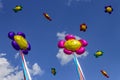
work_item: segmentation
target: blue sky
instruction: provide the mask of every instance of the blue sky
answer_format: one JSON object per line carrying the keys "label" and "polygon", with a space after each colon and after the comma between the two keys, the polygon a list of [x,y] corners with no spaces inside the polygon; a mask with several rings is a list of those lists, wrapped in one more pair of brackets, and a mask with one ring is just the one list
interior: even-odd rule
{"label": "blue sky", "polygon": [[[112,1],[106,0],[51,0],[53,1],[47,0],[11,0],[13,1],[7,0],[0,0],[0,40],[0,70],[5,73],[0,73],[0,80],[22,80],[22,72],[20,56],[19,55],[16,59],[15,56],[18,52],[19,51],[14,50],[11,45],[11,41],[7,36],[8,32],[13,31],[17,33],[18,32],[24,32],[28,41],[30,42],[32,48],[28,55],[25,56],[26,59],[28,63],[28,67],[30,68],[33,80],[78,80],[77,72],[76,71],[75,66],[72,60],[67,63],[63,65],[61,65],[61,60],[57,56],[59,53],[59,49],[57,48],[57,44],[59,40],[58,38],[63,38],[65,34],[72,34],[84,39],[88,41],[88,45],[86,48],[88,54],[89,55],[78,58],[79,61],[83,70],[86,80],[104,80],[108,79],[104,77],[100,72],[100,70],[106,70],[109,76],[110,76],[109,80],[120,80],[120,68],[119,70],[120,64],[119,65],[120,57],[119,50],[120,42],[119,44],[120,38],[119,36],[120,32],[120,22],[119,24],[120,18],[120,4],[119,6],[120,1],[118,0],[110,0]],[[114,8],[112,14],[109,14],[104,12],[104,7],[110,5]],[[81,24],[85,22],[88,27],[87,31],[82,33],[79,29],[80,24]],[[23,6],[23,10],[17,13],[14,13],[12,9],[17,5],[19,5]],[[94,56],[94,54],[97,50],[101,50],[105,53],[101,57],[96,59]],[[43,12],[47,12],[51,17],[53,21],[49,21],[44,18],[43,13]],[[50,71],[51,67],[55,67],[57,71],[57,72],[56,76],[53,76]],[[15,74],[12,73],[17,73]]]}

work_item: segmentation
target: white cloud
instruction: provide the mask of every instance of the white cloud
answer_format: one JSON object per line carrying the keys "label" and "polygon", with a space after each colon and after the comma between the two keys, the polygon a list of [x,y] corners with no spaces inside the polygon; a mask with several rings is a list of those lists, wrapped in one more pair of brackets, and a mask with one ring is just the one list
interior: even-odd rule
{"label": "white cloud", "polygon": [[67,5],[70,6],[72,2],[75,2],[73,1],[78,2],[91,2],[91,0],[68,0]]}
{"label": "white cloud", "polygon": [[23,80],[23,76],[22,78],[23,74],[23,72],[21,71],[17,71],[19,72],[15,72],[15,74],[10,74],[5,77],[0,79],[1,80]]}
{"label": "white cloud", "polygon": [[[15,67],[10,64],[8,60],[4,57],[0,57],[0,80],[23,80],[24,76],[23,78],[23,70],[20,70],[19,66]],[[33,74],[33,76],[43,73],[43,72],[40,67],[36,62],[33,66],[32,64],[32,69],[29,70],[31,70],[31,74]],[[0,55],[4,55],[2,54],[0,54]]]}
{"label": "white cloud", "polygon": [[57,58],[61,60],[61,62],[60,60],[61,65],[67,64],[69,62],[73,59],[73,56],[71,55],[66,55],[63,51],[63,49],[59,49],[59,51],[56,56]]}
{"label": "white cloud", "polygon": [[18,69],[13,67],[14,66],[11,66],[7,59],[2,57],[1,59],[0,57],[0,80],[22,80],[23,79],[22,75],[23,76],[21,71],[18,71]]}
{"label": "white cloud", "polygon": [[[66,55],[63,51],[63,49],[59,49],[59,51],[56,56],[60,61],[61,65],[65,65],[66,64],[72,60],[73,60],[73,55]],[[84,57],[88,55],[88,52],[87,51],[85,52],[81,55],[77,55],[75,56],[80,57],[84,56]]]}
{"label": "white cloud", "polygon": [[[61,40],[65,40],[66,32],[65,31],[60,33],[59,31],[57,34],[58,39]],[[82,39],[80,37],[75,35],[76,40],[77,39]]]}
{"label": "white cloud", "polygon": [[6,56],[6,53],[2,53],[1,52],[0,57]]}
{"label": "white cloud", "polygon": [[61,33],[59,31],[57,34],[58,39],[64,39],[66,31],[65,33],[65,31]]}
{"label": "white cloud", "polygon": [[[60,61],[61,65],[64,65],[71,61],[73,59],[73,55],[66,55],[63,51],[63,49],[59,49],[59,50],[56,56]],[[64,39],[66,34],[64,33],[66,32],[59,33],[58,31],[57,35],[58,39]],[[88,55],[88,52],[86,51],[81,55],[75,55],[78,57],[82,57],[83,56],[84,57]],[[77,40],[78,39],[82,39],[78,36],[75,36]]]}
{"label": "white cloud", "polygon": [[34,76],[37,75],[42,75],[44,72],[41,68],[37,63],[33,63],[35,64],[32,66],[32,69],[29,69],[31,74]]}

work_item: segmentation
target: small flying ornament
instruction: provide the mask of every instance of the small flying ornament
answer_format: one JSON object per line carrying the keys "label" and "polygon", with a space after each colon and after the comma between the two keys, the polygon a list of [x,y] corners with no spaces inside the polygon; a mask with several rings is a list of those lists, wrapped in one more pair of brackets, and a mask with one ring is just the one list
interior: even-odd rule
{"label": "small flying ornament", "polygon": [[112,6],[105,6],[105,12],[111,14],[113,10]]}

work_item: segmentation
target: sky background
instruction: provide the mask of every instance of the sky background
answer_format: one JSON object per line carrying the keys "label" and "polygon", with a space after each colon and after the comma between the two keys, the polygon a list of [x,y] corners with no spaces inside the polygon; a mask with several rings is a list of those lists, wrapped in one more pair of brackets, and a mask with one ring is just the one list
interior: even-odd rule
{"label": "sky background", "polygon": [[[73,60],[70,56],[62,55],[63,53],[57,46],[57,44],[60,39],[64,39],[65,34],[72,34],[88,41],[88,46],[86,47],[86,51],[87,55],[79,57],[78,58],[79,61],[83,70],[86,80],[106,80],[108,79],[100,73],[100,70],[105,70],[108,74],[110,77],[108,80],[120,80],[120,50],[120,35],[119,37],[120,31],[120,4],[119,6],[120,0],[51,0],[11,0],[0,0],[0,56],[0,80],[23,80],[21,60],[18,51],[15,50],[11,45],[11,41],[8,37],[8,32],[13,31],[16,33],[19,32],[24,32],[26,36],[26,39],[30,42],[31,46],[31,51],[29,51],[29,54],[25,56],[33,80],[79,80],[78,77]],[[105,13],[104,11],[104,7],[110,5],[114,8],[112,14]],[[82,22],[86,24],[88,28],[86,32],[81,32],[79,27]],[[94,54],[97,50],[102,50],[104,53],[102,57],[96,58],[95,59]],[[23,8],[23,10],[17,13],[14,13],[13,8],[17,5],[21,5]],[[53,21],[48,21],[43,15],[44,12],[48,13],[51,17]],[[51,73],[51,70],[52,66],[56,68],[57,73],[54,77]]]}

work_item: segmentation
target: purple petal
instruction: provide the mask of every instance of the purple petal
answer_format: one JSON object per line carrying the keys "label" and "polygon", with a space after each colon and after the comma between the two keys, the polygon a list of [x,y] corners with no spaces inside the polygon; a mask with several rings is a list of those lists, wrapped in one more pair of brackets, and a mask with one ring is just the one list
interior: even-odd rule
{"label": "purple petal", "polygon": [[22,51],[26,56],[28,54],[28,50],[22,50]]}
{"label": "purple petal", "polygon": [[11,42],[13,43],[11,43],[14,49],[19,50],[20,50],[20,48],[18,44],[14,41]]}
{"label": "purple petal", "polygon": [[14,37],[15,33],[13,32],[9,32],[8,35],[9,38],[13,40],[14,40]]}
{"label": "purple petal", "polygon": [[27,50],[31,50],[31,46],[29,42],[28,41],[28,46]]}
{"label": "purple petal", "polygon": [[17,35],[20,35],[25,38],[25,34],[22,32],[18,32]]}

